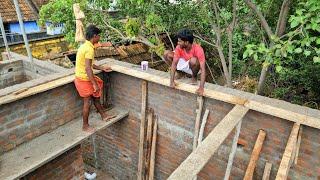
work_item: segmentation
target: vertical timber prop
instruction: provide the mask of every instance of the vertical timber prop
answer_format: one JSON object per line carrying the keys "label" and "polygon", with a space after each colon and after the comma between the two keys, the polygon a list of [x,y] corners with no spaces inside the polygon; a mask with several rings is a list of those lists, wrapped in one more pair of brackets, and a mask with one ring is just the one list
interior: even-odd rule
{"label": "vertical timber prop", "polygon": [[264,141],[266,136],[266,132],[264,130],[260,130],[259,133],[258,138],[257,136],[256,142],[253,149],[250,159],[249,164],[246,171],[244,178],[244,180],[252,180],[255,167],[261,151],[263,144]]}
{"label": "vertical timber prop", "polygon": [[144,161],[145,155],[145,142],[145,134],[146,126],[145,128],[146,116],[147,103],[147,99],[148,93],[147,95],[148,87],[148,82],[144,80],[141,85],[142,95],[141,99],[142,99],[141,109],[141,113],[140,132],[139,151],[138,168],[137,180],[143,180],[145,176],[145,159]]}
{"label": "vertical timber prop", "polygon": [[266,162],[264,171],[263,175],[262,180],[269,180],[270,179],[270,175],[272,167],[272,164],[268,162]]}
{"label": "vertical timber prop", "polygon": [[297,165],[299,153],[301,141],[302,131],[303,131],[303,127],[301,124],[299,131],[298,139],[297,142],[297,146],[295,154],[294,163],[296,165]]}
{"label": "vertical timber prop", "polygon": [[147,128],[146,143],[145,148],[146,146],[146,153],[145,158],[146,156],[145,163],[145,167],[146,165],[145,171],[146,169],[145,179],[148,179],[150,166],[151,149],[153,132],[153,127],[154,113],[153,109],[149,108],[147,118]]}
{"label": "vertical timber prop", "polygon": [[196,116],[195,126],[194,133],[193,148],[193,152],[196,149],[197,145],[198,138],[199,134],[200,122],[202,112],[203,104],[203,96],[198,96],[197,99],[198,105],[198,109],[196,111],[197,115]]}
{"label": "vertical timber prop", "polygon": [[[194,133],[193,147],[193,151],[195,150],[198,144],[198,140],[200,127],[200,121],[202,112],[203,104],[203,96],[198,96],[197,99],[198,105],[198,109],[196,111],[196,117]],[[196,175],[193,179],[193,180],[197,180],[197,176]]]}
{"label": "vertical timber prop", "polygon": [[241,128],[242,120],[237,124],[236,128],[235,133],[232,144],[231,151],[229,155],[228,162],[224,178],[224,180],[229,180],[230,175],[232,168],[234,157],[236,153],[238,139],[239,139],[240,132]]}
{"label": "vertical timber prop", "polygon": [[149,179],[147,180],[153,180],[154,178],[155,161],[156,148],[157,138],[158,121],[158,119],[156,116],[153,129],[152,140],[151,151],[150,164],[149,175]]}

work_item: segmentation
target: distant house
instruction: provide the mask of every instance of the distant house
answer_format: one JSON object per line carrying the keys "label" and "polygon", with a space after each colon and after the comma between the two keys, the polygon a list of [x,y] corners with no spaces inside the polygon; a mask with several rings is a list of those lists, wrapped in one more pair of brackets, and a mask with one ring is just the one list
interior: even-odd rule
{"label": "distant house", "polygon": [[[22,34],[19,24],[14,4],[12,0],[1,0],[0,3],[0,12],[3,19],[4,24],[6,32],[7,33],[13,34],[17,33],[18,34]],[[19,0],[19,6],[21,10],[22,15],[25,29],[26,33],[29,33],[40,32],[40,28],[37,24],[38,14],[35,8],[32,6],[31,1],[27,0]]]}
{"label": "distant house", "polygon": [[[29,40],[34,39],[39,39],[48,37],[48,35],[52,35],[61,34],[61,33],[58,26],[58,30],[56,29],[48,28],[47,30],[42,28],[36,23],[39,18],[39,13],[41,6],[49,2],[49,0],[18,0],[23,20],[24,27],[27,34]],[[13,0],[0,0],[0,11],[4,24],[5,31],[9,43],[15,43],[23,41],[22,34],[14,5]],[[0,46],[3,45],[3,40],[0,34]],[[47,32],[48,29],[48,34]]]}

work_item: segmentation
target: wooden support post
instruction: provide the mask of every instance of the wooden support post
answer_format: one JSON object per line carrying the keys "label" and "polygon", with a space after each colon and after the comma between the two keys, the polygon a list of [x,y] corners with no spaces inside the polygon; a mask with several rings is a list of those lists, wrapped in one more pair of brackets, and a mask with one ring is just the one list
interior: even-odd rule
{"label": "wooden support post", "polygon": [[303,129],[303,126],[300,126],[298,138],[297,142],[297,146],[295,156],[294,163],[296,166],[298,159],[299,151],[301,142],[301,138]]}
{"label": "wooden support post", "polygon": [[198,106],[196,118],[195,125],[194,133],[193,148],[193,152],[196,149],[197,145],[198,138],[199,134],[200,123],[201,113],[202,115],[203,101],[203,96],[198,96],[197,98]]}
{"label": "wooden support post", "polygon": [[191,153],[174,172],[170,175],[169,180],[186,180],[193,179],[201,170],[210,159],[212,156],[227,137],[234,127],[238,124],[248,111],[249,109],[244,107],[240,105],[236,105],[219,123],[210,133],[196,149],[196,150]]}
{"label": "wooden support post", "polygon": [[152,139],[153,131],[153,123],[154,113],[153,109],[150,108],[148,112],[147,125],[146,148],[146,157],[145,163],[146,169],[146,176],[145,174],[146,179],[148,178],[150,165],[151,148]]}
{"label": "wooden support post", "polygon": [[145,137],[144,139],[145,131],[146,112],[147,104],[147,89],[148,91],[147,85],[148,85],[147,81],[142,81],[142,87],[141,85],[142,93],[142,98],[141,113],[140,132],[139,152],[138,172],[137,177],[138,180],[143,180],[145,176],[144,177],[145,171],[145,166],[144,155],[145,157],[144,149],[144,145]]}
{"label": "wooden support post", "polygon": [[206,110],[202,119],[202,121],[199,133],[198,141],[198,145],[202,142],[203,138],[204,130],[207,120],[208,116],[210,111],[207,109]]}
{"label": "wooden support post", "polygon": [[153,130],[152,140],[151,155],[150,165],[149,174],[149,180],[153,180],[154,178],[155,161],[156,148],[157,138],[158,119],[156,117],[155,120]]}
{"label": "wooden support post", "polygon": [[270,179],[270,175],[272,167],[272,164],[268,162],[266,162],[264,171],[263,175],[262,180],[269,180]]}
{"label": "wooden support post", "polygon": [[258,160],[263,144],[264,141],[266,136],[266,132],[262,130],[260,130],[252,153],[251,156],[248,167],[247,168],[244,178],[244,180],[252,180],[253,175],[257,160]]}
{"label": "wooden support post", "polygon": [[288,174],[291,164],[291,159],[295,149],[297,141],[298,131],[299,133],[300,124],[296,123],[293,126],[284,152],[282,158],[278,171],[276,176],[276,180],[283,180],[287,179]]}
{"label": "wooden support post", "polygon": [[229,180],[230,175],[233,163],[233,161],[236,151],[237,147],[237,143],[239,138],[241,127],[242,121],[240,121],[237,126],[235,132],[234,138],[232,144],[231,151],[229,155],[228,162],[225,175],[224,178],[224,180]]}
{"label": "wooden support post", "polygon": [[[198,141],[198,145],[202,142],[204,131],[205,125],[209,114],[209,110],[207,108],[203,117],[199,133]],[[193,180],[197,180],[197,176],[196,175],[193,179]]]}

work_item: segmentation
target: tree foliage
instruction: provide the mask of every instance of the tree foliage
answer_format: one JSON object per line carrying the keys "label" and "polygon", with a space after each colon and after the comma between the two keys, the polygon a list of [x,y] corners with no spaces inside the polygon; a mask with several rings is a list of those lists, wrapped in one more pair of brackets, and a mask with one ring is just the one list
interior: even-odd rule
{"label": "tree foliage", "polygon": [[[285,0],[281,1],[271,0],[239,0],[235,1],[223,0],[203,0],[199,1],[185,0],[176,0],[175,4],[167,0],[117,0],[117,7],[118,11],[115,17],[108,14],[109,1],[101,0],[55,0],[42,7],[40,14],[40,22],[64,23],[66,38],[69,42],[74,42],[75,22],[72,7],[73,3],[79,3],[86,16],[85,24],[93,23],[99,26],[103,31],[103,39],[121,43],[135,41],[142,42],[150,46],[150,50],[161,56],[166,48],[158,36],[163,33],[167,33],[173,35],[181,28],[187,27],[193,30],[197,40],[205,49],[208,64],[214,75],[224,77],[226,85],[233,86],[232,82],[247,78],[258,80],[261,74],[263,67],[267,67],[270,74],[266,79],[265,95],[272,97],[285,99],[296,103],[305,104],[316,108],[320,102],[320,93],[318,89],[320,82],[320,6],[319,0]],[[257,11],[253,10],[250,3],[254,5]],[[262,17],[258,15],[257,10],[261,12]],[[255,82],[250,79],[250,83]],[[280,29],[284,32],[279,33]],[[264,27],[268,26],[269,30]]]}

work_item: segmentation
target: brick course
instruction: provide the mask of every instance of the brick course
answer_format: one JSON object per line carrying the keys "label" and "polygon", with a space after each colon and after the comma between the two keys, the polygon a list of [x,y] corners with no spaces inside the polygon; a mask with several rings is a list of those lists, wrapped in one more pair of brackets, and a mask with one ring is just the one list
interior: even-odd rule
{"label": "brick course", "polygon": [[22,179],[31,180],[72,180],[84,180],[84,165],[83,161],[81,148],[80,145],[78,145],[70,150],[51,161],[39,168],[22,178]]}

